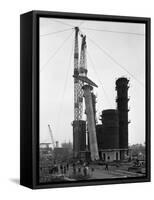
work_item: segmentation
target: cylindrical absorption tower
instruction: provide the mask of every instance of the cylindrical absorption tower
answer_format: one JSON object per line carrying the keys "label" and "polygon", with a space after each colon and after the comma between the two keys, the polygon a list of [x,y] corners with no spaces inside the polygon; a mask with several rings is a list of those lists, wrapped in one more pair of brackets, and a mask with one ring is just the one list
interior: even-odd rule
{"label": "cylindrical absorption tower", "polygon": [[128,110],[128,102],[129,100],[128,95],[128,91],[129,85],[128,87],[129,80],[127,78],[123,77],[120,78],[116,80],[117,100],[116,98],[117,104],[117,108],[119,116],[119,145],[120,149],[122,149],[125,151],[121,151],[121,159],[123,159],[125,153],[126,153],[125,149],[126,151],[128,148]]}
{"label": "cylindrical absorption tower", "polygon": [[118,149],[119,147],[119,126],[118,111],[114,109],[109,109],[107,110],[103,110],[102,113],[101,117],[102,125],[101,135],[100,137],[98,133],[99,141],[98,143],[102,150],[103,149]]}

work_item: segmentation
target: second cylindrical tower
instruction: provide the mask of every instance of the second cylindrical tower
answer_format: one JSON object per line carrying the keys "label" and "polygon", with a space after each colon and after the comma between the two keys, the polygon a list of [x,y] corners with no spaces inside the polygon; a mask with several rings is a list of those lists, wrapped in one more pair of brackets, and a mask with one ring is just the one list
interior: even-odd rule
{"label": "second cylindrical tower", "polygon": [[129,100],[128,95],[128,91],[129,85],[128,87],[129,80],[127,78],[123,77],[122,77],[118,79],[117,78],[116,83],[117,97],[116,101],[117,103],[117,107],[119,118],[119,145],[120,149],[123,149],[124,151],[128,149],[128,110],[129,112],[128,106],[128,102]]}

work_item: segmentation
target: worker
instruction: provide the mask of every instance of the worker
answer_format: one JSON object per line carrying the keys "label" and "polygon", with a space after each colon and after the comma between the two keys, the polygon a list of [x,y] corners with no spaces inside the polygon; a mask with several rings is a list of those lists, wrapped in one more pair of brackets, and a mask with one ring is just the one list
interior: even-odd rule
{"label": "worker", "polygon": [[65,170],[63,170],[65,175],[66,173],[66,167],[65,164],[63,169]]}
{"label": "worker", "polygon": [[69,169],[69,163],[67,163],[66,168],[67,166],[67,172]]}
{"label": "worker", "polygon": [[81,168],[82,167],[78,166],[78,173],[81,173]]}
{"label": "worker", "polygon": [[63,173],[63,166],[64,165],[60,164],[60,169],[62,175]]}
{"label": "worker", "polygon": [[87,176],[88,174],[88,166],[84,166],[83,170],[84,176]]}
{"label": "worker", "polygon": [[92,166],[91,170],[92,174],[94,172],[94,168]]}
{"label": "worker", "polygon": [[89,167],[90,166],[86,165],[86,174],[89,175]]}
{"label": "worker", "polygon": [[109,171],[108,170],[108,164],[106,162],[105,166],[105,170]]}
{"label": "worker", "polygon": [[76,165],[73,165],[73,174],[76,175]]}

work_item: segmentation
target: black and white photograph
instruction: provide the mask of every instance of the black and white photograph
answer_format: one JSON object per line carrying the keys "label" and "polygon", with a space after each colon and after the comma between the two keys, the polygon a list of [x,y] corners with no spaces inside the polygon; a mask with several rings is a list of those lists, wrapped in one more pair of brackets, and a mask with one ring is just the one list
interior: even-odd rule
{"label": "black and white photograph", "polygon": [[146,56],[146,30],[145,23],[141,23],[95,20],[74,19],[47,17],[39,17],[39,167],[39,183],[54,183],[71,182],[97,180],[107,180],[145,177],[147,173],[146,162]]}
{"label": "black and white photograph", "polygon": [[153,58],[151,52],[154,41],[151,33],[154,29],[154,22],[153,1],[123,0],[110,0],[106,1],[98,0],[93,1],[49,0],[44,1],[29,0],[23,1],[19,0],[9,1],[2,1],[0,14],[1,24],[1,39],[0,46],[1,54],[0,89],[1,93],[0,104],[1,124],[0,128],[1,140],[0,151],[1,155],[0,176],[0,194],[2,200],[28,200],[33,199],[40,200],[51,199],[62,200],[103,199],[108,200],[153,199],[154,175],[152,166],[154,162],[154,156],[151,156],[154,151],[153,128],[154,107],[152,103],[154,98],[152,87],[154,83],[154,71],[151,64]]}

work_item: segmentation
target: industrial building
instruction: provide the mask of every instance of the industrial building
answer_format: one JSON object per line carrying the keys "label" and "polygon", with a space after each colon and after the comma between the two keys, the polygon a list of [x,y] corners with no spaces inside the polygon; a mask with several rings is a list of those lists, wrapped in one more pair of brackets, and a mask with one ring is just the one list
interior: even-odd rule
{"label": "industrial building", "polygon": [[[128,85],[129,81],[126,77],[122,77],[116,80],[116,88],[117,94],[116,101],[117,107],[118,108],[114,109],[103,110],[101,116],[101,124],[96,124],[96,99],[94,94],[92,92],[93,107],[95,123],[97,140],[98,149],[99,155],[99,159],[105,161],[109,161],[107,162],[118,160],[124,160],[125,158],[128,154],[128,113],[129,109],[128,108],[128,90],[129,86]],[[89,135],[88,130],[86,134],[86,121],[81,120],[79,121],[74,121],[73,124],[73,143],[74,157],[79,158],[86,158],[90,153]]]}

